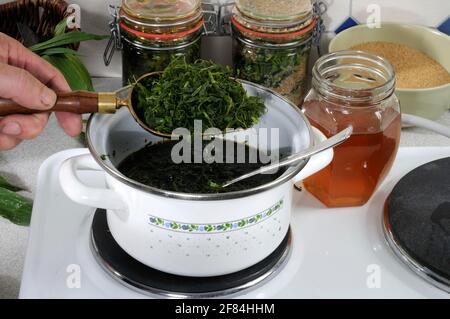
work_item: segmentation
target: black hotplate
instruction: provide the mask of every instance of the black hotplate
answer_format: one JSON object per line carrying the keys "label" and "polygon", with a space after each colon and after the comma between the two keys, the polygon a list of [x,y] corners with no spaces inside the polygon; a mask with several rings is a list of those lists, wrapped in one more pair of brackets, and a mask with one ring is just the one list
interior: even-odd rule
{"label": "black hotplate", "polygon": [[450,293],[450,158],[445,158],[424,165],[407,174],[395,187],[388,199],[385,206],[384,227],[386,237],[389,244],[396,254],[403,261],[418,274],[436,286]]}
{"label": "black hotplate", "polygon": [[196,277],[186,277],[169,274],[146,266],[130,256],[117,244],[109,230],[105,211],[100,209],[96,211],[93,221],[91,241],[94,254],[101,266],[112,276],[130,288],[136,289],[140,292],[147,294],[166,297],[183,298],[223,297],[245,292],[260,285],[275,276],[287,262],[291,246],[290,231],[276,250],[269,256],[259,263],[249,268],[233,274],[222,276],[200,278]]}

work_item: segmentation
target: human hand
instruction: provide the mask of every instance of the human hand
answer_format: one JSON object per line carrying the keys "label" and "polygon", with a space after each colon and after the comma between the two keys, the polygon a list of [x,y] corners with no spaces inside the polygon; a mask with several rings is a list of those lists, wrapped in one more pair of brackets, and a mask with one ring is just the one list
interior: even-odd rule
{"label": "human hand", "polygon": [[[0,33],[0,97],[11,100],[27,108],[39,110],[46,110],[52,108],[56,101],[56,94],[53,90],[60,92],[69,92],[70,88],[63,76],[58,70],[49,63],[27,49],[21,44],[7,35]],[[48,122],[49,112],[29,115],[10,115],[0,119],[0,150],[12,149],[24,140],[34,139],[42,132]],[[56,116],[60,125],[68,135],[75,136],[81,133],[81,116],[73,113],[59,112]]]}

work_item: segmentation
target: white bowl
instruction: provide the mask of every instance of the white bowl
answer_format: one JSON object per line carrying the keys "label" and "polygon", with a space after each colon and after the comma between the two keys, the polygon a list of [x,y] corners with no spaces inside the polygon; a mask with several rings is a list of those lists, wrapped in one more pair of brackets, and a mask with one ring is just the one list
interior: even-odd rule
{"label": "white bowl", "polygon": [[[432,28],[416,25],[409,25],[390,23],[385,23],[379,28],[371,28],[366,25],[359,25],[348,29],[338,34],[331,42],[329,46],[329,52],[347,50],[356,45],[369,42],[380,41],[402,44],[418,50],[432,58],[442,65],[446,70],[450,72],[450,36],[440,32]],[[402,112],[419,116],[431,119],[436,119],[450,109],[450,83],[440,86],[431,88],[419,89],[397,89],[396,94],[399,99],[401,104]]]}

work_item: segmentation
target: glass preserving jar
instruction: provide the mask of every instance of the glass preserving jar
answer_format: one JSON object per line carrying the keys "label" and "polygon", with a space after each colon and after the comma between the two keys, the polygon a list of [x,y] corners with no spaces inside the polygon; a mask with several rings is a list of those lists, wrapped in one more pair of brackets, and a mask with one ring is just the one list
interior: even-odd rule
{"label": "glass preserving jar", "polygon": [[[146,73],[161,71],[169,64],[173,57],[184,57],[187,62],[193,62],[200,58],[200,44],[204,23],[200,0],[159,0],[153,1],[131,0],[123,0],[117,16],[117,33],[122,51],[123,81],[125,85]],[[112,58],[105,52],[105,62]]]}
{"label": "glass preserving jar", "polygon": [[310,0],[263,0],[259,1],[243,0],[237,0],[231,19],[233,38],[233,62],[237,77],[268,87],[287,98],[300,107],[303,101],[306,91],[306,75],[314,29],[317,21],[313,13],[313,7]]}
{"label": "glass preserving jar", "polygon": [[334,149],[334,159],[328,167],[304,181],[305,188],[328,207],[360,206],[367,202],[388,173],[396,156],[399,144],[401,128],[401,117],[399,101],[395,95],[395,74],[392,65],[383,58],[360,51],[341,51],[324,56],[318,60],[313,69],[312,89],[304,100],[303,111],[313,126],[319,129],[329,138],[348,126],[353,125],[353,134],[347,141]]}

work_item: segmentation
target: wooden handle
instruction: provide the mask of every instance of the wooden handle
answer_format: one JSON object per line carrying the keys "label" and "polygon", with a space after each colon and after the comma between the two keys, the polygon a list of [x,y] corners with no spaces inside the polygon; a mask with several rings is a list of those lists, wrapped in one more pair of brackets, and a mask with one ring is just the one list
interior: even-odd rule
{"label": "wooden handle", "polygon": [[99,98],[98,93],[79,91],[66,93],[59,93],[57,96],[57,101],[53,108],[44,111],[26,108],[12,101],[13,100],[0,99],[0,116],[5,116],[15,114],[32,114],[50,112],[68,112],[80,114],[91,113],[97,113],[99,108]]}

